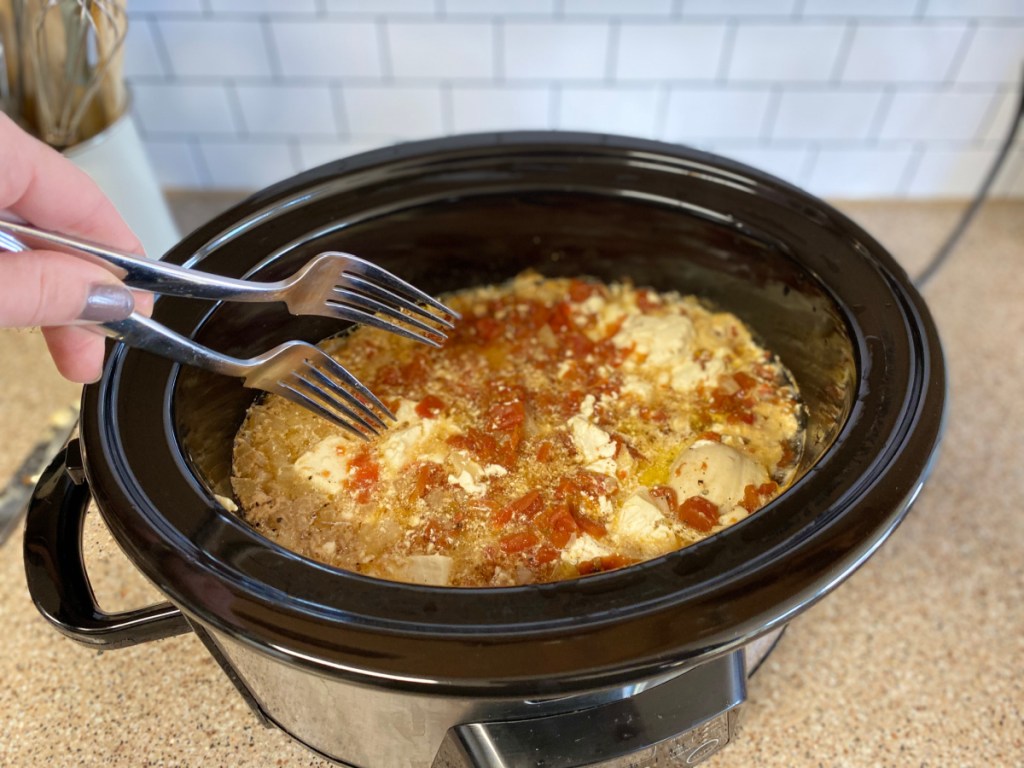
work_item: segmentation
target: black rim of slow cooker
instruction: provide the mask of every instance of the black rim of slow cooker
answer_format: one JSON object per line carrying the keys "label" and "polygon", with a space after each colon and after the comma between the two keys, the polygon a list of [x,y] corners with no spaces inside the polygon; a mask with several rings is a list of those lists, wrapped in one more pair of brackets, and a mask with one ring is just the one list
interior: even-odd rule
{"label": "black rim of slow cooker", "polygon": [[[884,402],[865,371],[855,408],[832,450],[785,496],[787,508],[817,509],[797,530],[781,525],[776,503],[737,527],[685,550],[623,570],[568,582],[493,590],[433,588],[379,581],[321,566],[271,544],[217,505],[176,448],[168,407],[148,425],[118,424],[117,401],[138,384],[122,377],[125,356],[143,354],[115,346],[100,382],[85,389],[82,424],[88,476],[98,505],[116,539],[139,569],[192,618],[282,659],[362,680],[383,679],[399,686],[515,692],[613,684],[727,651],[781,624],[822,596],[859,565],[901,520],[926,476],[940,434],[945,384],[937,335],[924,304],[892,257],[856,225],[824,203],[783,182],[746,166],[685,147],[629,138],[541,132],[461,136],[402,145],[332,163],[266,189],[194,232],[169,254],[169,261],[185,262],[203,247],[216,248],[217,236],[323,181],[377,166],[442,167],[449,158],[525,153],[540,156],[628,158],[662,162],[725,184],[746,186],[745,192],[800,211],[855,243],[875,289],[884,286],[887,309],[871,328],[845,309],[856,353],[867,358],[887,336],[906,348],[906,384],[899,403]],[[133,464],[149,457],[128,457],[122,449],[122,429],[153,429],[154,450],[171,451],[181,474],[166,481],[182,487],[181,504],[201,505],[209,517],[201,548],[174,525],[175,510],[156,510],[134,477]],[[168,366],[165,402],[169,402],[176,366]],[[881,435],[874,408],[886,412],[887,431]],[[869,456],[860,447],[866,439],[879,445]],[[850,476],[853,465],[853,482],[837,483],[832,475]],[[259,566],[248,556],[259,549]]]}

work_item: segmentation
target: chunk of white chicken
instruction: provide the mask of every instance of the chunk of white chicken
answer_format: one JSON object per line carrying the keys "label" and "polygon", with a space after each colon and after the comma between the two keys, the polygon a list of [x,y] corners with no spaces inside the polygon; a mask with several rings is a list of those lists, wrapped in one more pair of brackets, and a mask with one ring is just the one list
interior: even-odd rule
{"label": "chunk of white chicken", "polygon": [[743,501],[745,488],[751,484],[758,487],[770,479],[766,469],[748,454],[730,446],[710,440],[699,440],[680,454],[670,470],[668,483],[675,491],[679,502],[694,496],[702,497],[715,504],[724,512],[737,506]]}

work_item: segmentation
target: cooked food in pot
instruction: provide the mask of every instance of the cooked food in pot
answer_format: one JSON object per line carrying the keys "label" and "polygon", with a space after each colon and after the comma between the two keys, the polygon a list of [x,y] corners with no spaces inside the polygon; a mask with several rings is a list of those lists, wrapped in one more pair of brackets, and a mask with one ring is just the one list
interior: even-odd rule
{"label": "cooked food in pot", "polygon": [[364,326],[323,345],[392,408],[398,423],[371,441],[360,440],[280,397],[269,396],[253,405],[235,439],[232,482],[246,521],[283,546],[329,565],[385,579],[457,587],[502,586],[570,579],[647,560],[696,542],[745,518],[779,494],[791,482],[802,446],[804,421],[799,395],[787,371],[733,314],[710,310],[694,298],[619,283],[605,284],[587,279],[545,278],[529,272],[504,285],[467,290],[444,297],[464,317],[441,351]]}

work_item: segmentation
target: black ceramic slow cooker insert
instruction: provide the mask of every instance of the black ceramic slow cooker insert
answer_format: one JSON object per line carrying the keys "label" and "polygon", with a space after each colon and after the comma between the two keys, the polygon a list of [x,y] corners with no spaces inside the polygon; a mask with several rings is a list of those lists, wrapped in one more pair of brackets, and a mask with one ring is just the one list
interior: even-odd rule
{"label": "black ceramic slow cooker insert", "polygon": [[[809,412],[808,443],[797,483],[752,517],[704,541],[647,563],[567,582],[496,589],[458,589],[394,583],[336,570],[291,553],[262,537],[224,507],[218,496],[229,496],[231,440],[255,394],[238,381],[191,369],[121,346],[112,347],[101,382],[85,389],[79,440],[59,456],[37,489],[26,533],[26,564],[33,595],[44,614],[71,637],[99,645],[123,645],[191,629],[198,633],[259,713],[329,758],[360,768],[457,765],[619,765],[608,760],[681,751],[682,737],[742,700],[740,648],[778,629],[849,575],[894,530],[922,486],[939,439],[945,388],[940,343],[925,305],[893,258],[865,232],[831,207],[782,181],[737,163],[680,146],[620,137],[546,132],[474,135],[401,145],[328,164],[264,190],[192,233],[167,255],[167,260],[234,277],[281,280],[322,250],[357,253],[431,293],[506,280],[528,267],[550,276],[587,275],[700,296],[743,319],[794,373]],[[344,322],[289,315],[282,305],[220,304],[168,297],[156,301],[155,319],[228,355],[250,357],[288,339],[319,340],[345,330]],[[95,607],[78,553],[81,519],[90,496],[127,557],[167,596],[169,604],[111,617]],[[624,713],[663,713],[687,699],[694,710],[669,716],[670,728],[615,730]],[[598,723],[619,734],[575,752],[557,734]],[[361,733],[385,713],[400,724],[389,746]],[[544,753],[546,762],[493,762],[483,745],[512,755]],[[528,723],[542,746],[521,747],[522,733],[499,723]]]}

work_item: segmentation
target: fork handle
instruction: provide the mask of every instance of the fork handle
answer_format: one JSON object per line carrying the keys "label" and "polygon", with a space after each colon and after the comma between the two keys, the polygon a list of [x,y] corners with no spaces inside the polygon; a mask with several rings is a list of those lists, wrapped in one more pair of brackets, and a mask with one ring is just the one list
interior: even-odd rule
{"label": "fork handle", "polygon": [[104,324],[99,327],[103,334],[123,342],[129,346],[149,352],[181,364],[198,367],[220,374],[244,378],[250,366],[244,361],[211,350],[143,315],[133,312],[127,319]]}
{"label": "fork handle", "polygon": [[[283,283],[246,281],[217,275],[135,255],[86,240],[61,234],[5,219],[0,219],[0,230],[25,242],[52,248],[103,266],[131,287],[161,294],[204,299],[242,301],[274,301],[283,287]],[[7,245],[5,239],[0,245]]]}

